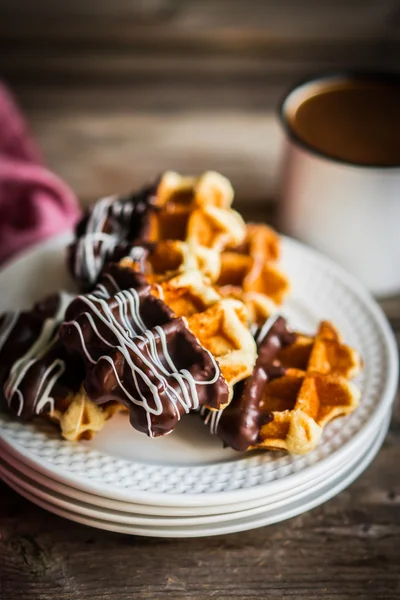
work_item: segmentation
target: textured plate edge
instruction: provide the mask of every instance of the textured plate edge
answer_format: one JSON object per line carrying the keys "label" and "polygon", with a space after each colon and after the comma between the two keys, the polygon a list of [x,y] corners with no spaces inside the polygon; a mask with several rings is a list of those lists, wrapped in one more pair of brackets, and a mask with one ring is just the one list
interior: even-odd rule
{"label": "textured plate edge", "polygon": [[6,482],[12,489],[38,506],[63,518],[77,522],[83,525],[112,532],[123,533],[129,535],[137,535],[146,537],[183,538],[209,537],[246,531],[274,524],[292,518],[309,511],[323,504],[351,485],[368,467],[377,455],[386,436],[390,421],[388,417],[387,428],[382,430],[381,437],[374,447],[370,449],[370,453],[360,463],[357,468],[352,470],[349,475],[321,495],[302,506],[288,510],[283,515],[262,519],[257,523],[238,523],[227,525],[215,531],[206,530],[200,531],[157,530],[150,528],[146,529],[135,527],[125,527],[104,521],[91,521],[76,514],[61,510],[37,499],[29,498],[26,492],[19,490],[17,485]]}
{"label": "textured plate edge", "polygon": [[[110,515],[96,507],[95,511],[89,504],[82,506],[77,505],[73,509],[74,502],[66,496],[60,500],[59,496],[64,496],[59,492],[55,498],[51,493],[43,494],[41,490],[34,490],[34,480],[26,481],[11,472],[0,462],[0,476],[12,481],[22,489],[44,501],[65,510],[91,518],[123,525],[134,526],[164,527],[209,525],[210,524],[222,523],[255,516],[262,513],[283,508],[294,501],[299,502],[308,496],[310,492],[314,494],[342,476],[360,462],[382,438],[383,432],[385,436],[391,419],[387,417],[379,425],[370,445],[353,454],[349,462],[339,466],[336,470],[327,475],[326,479],[320,478],[315,486],[308,485],[299,493],[293,490],[294,498],[289,500],[288,495],[284,498],[270,503],[262,504],[257,507],[235,511],[229,514],[203,515],[188,517],[168,517],[162,518],[155,515],[151,516],[158,522],[152,524],[146,522],[146,518],[142,515],[125,513],[128,520],[124,522],[124,515],[109,509]],[[112,512],[117,513],[112,516]]]}
{"label": "textured plate edge", "polygon": [[[159,511],[159,516],[183,517],[198,516],[197,508],[202,510],[201,515],[214,515],[226,512],[236,512],[260,506],[263,502],[264,497],[249,500],[235,504],[218,504],[218,511],[211,507],[185,507],[155,506],[132,503],[110,499],[96,494],[90,494],[52,479],[33,469],[20,461],[14,456],[3,450],[0,462],[11,466],[14,470],[31,479],[36,478],[41,485],[49,490],[65,496],[80,502],[90,504],[90,498],[95,500],[94,506],[126,513],[133,512],[140,514],[154,516],[158,516],[157,513],[151,512],[153,507]],[[300,490],[307,486],[312,486],[319,482],[320,478],[331,474],[339,469],[341,465],[335,465],[328,470],[321,474],[316,478],[308,479],[300,484]],[[277,501],[282,498],[285,498],[289,491],[287,490],[268,495],[272,501]],[[111,501],[115,507],[106,503]],[[168,514],[169,509],[174,511]],[[119,503],[122,507],[116,507]],[[145,511],[141,512],[144,507]]]}

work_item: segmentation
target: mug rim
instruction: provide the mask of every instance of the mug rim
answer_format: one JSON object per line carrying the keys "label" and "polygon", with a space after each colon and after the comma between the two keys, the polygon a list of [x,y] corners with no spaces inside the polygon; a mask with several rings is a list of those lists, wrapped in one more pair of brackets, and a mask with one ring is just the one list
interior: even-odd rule
{"label": "mug rim", "polygon": [[350,166],[368,170],[376,169],[391,170],[400,168],[400,162],[393,163],[385,165],[379,164],[370,164],[366,165],[358,162],[339,158],[317,148],[299,136],[289,122],[286,112],[286,106],[291,96],[297,91],[306,86],[317,83],[327,83],[335,79],[339,80],[351,79],[366,82],[377,82],[400,85],[400,72],[365,70],[339,70],[337,71],[325,71],[304,77],[288,89],[279,103],[278,112],[281,124],[286,134],[290,140],[312,155],[329,161],[336,164]]}

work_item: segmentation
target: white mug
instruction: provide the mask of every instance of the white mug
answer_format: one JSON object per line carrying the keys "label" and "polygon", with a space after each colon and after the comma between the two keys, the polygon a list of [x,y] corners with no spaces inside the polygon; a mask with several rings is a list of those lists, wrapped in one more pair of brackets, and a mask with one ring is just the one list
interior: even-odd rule
{"label": "white mug", "polygon": [[366,76],[351,74],[332,74],[310,80],[292,89],[281,104],[280,114],[286,135],[286,145],[283,167],[281,226],[284,232],[305,242],[330,256],[352,273],[375,295],[386,295],[400,291],[400,163],[387,166],[367,166],[336,158],[304,141],[296,132],[289,118],[305,99],[309,98],[326,83],[343,82],[348,78]]}

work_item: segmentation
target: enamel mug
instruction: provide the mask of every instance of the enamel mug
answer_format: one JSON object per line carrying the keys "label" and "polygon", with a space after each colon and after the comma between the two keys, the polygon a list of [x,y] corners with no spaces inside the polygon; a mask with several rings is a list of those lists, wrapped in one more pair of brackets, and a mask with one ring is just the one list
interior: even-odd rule
{"label": "enamel mug", "polygon": [[[281,104],[280,115],[285,134],[280,225],[284,232],[316,248],[340,263],[376,295],[386,295],[400,291],[400,163],[383,158],[389,164],[360,164],[330,153],[305,139],[298,130],[293,116],[302,104],[330,85],[346,86],[348,81],[354,85],[354,80],[366,78],[369,83],[379,86],[383,82],[400,86],[397,77],[347,74],[331,74],[306,81],[289,92]],[[318,119],[329,119],[333,113],[328,111],[324,114],[322,105]],[[314,120],[312,124],[318,140],[318,123]],[[379,119],[390,118],[385,114],[380,114]],[[340,130],[337,134],[340,144]],[[369,120],[364,126],[369,127]],[[335,137],[335,130],[331,135]]]}

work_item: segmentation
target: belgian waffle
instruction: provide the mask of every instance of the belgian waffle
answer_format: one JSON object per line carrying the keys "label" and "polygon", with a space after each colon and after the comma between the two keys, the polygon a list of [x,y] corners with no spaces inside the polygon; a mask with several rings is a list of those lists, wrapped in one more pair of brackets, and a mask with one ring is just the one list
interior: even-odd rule
{"label": "belgian waffle", "polygon": [[120,403],[111,401],[106,403],[101,406],[97,406],[87,395],[83,387],[78,392],[71,392],[63,398],[59,398],[52,411],[44,413],[41,415],[58,426],[64,439],[71,441],[91,440],[105,425],[107,420],[117,413],[125,410],[124,406]]}
{"label": "belgian waffle", "polygon": [[338,333],[330,323],[323,321],[315,337],[290,333],[282,317],[272,317],[257,335],[258,358],[252,375],[236,387],[234,399],[224,411],[203,412],[203,416],[213,431],[228,445],[238,450],[265,449],[280,449],[299,454],[309,452],[317,445],[325,425],[333,419],[351,413],[358,405],[360,391],[348,380],[360,371],[361,361],[357,353],[343,343]]}
{"label": "belgian waffle", "polygon": [[[242,304],[232,300],[218,301],[207,309],[184,319],[175,315],[165,302],[156,297],[154,290],[141,273],[118,266],[95,293],[77,297],[70,305],[60,331],[61,342],[70,353],[79,355],[86,365],[85,391],[91,400],[100,405],[111,400],[117,401],[129,407],[132,426],[153,436],[169,433],[183,414],[204,405],[216,408],[227,405],[231,397],[234,382],[251,372],[255,359],[255,345],[248,330],[246,312]],[[118,281],[129,276],[130,288],[117,291]],[[115,293],[109,294],[110,285]]]}
{"label": "belgian waffle", "polygon": [[[232,188],[228,180],[216,173],[210,171],[199,178],[184,178],[174,172],[167,172],[155,184],[125,198],[111,197],[103,198],[95,204],[79,223],[76,229],[76,240],[68,249],[68,263],[71,274],[82,290],[89,291],[94,287],[105,264],[117,261],[126,256],[136,259],[136,246],[141,246],[140,260],[145,260],[148,248],[165,241],[185,242],[191,249],[193,253],[201,257],[205,254],[204,250],[194,250],[199,246],[205,249],[218,251],[241,243],[245,236],[245,225],[240,215],[230,208],[233,196]],[[170,245],[171,256],[175,252]],[[157,262],[157,255],[153,260]]]}
{"label": "belgian waffle", "polygon": [[[161,299],[173,311],[176,316],[186,318],[189,329],[193,332],[204,348],[208,349],[217,360],[223,375],[229,386],[231,398],[234,384],[250,374],[254,366],[256,358],[256,347],[249,328],[248,312],[243,302],[230,298],[222,298],[198,270],[192,269],[176,275],[172,274],[170,279],[166,279],[160,283],[152,284],[150,290],[152,294]],[[126,269],[133,268],[129,261],[121,261],[120,267]],[[148,283],[149,277],[143,277]]]}
{"label": "belgian waffle", "polygon": [[280,305],[289,292],[290,286],[288,279],[280,269],[277,264],[280,254],[280,244],[278,235],[270,228],[264,225],[247,224],[245,241],[240,245],[222,252],[220,272],[217,282],[217,289],[222,295],[235,297],[243,300],[246,304],[255,323],[260,324],[271,314],[276,311],[276,305]]}

